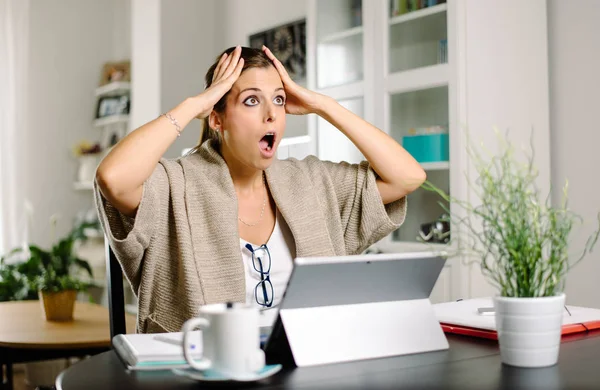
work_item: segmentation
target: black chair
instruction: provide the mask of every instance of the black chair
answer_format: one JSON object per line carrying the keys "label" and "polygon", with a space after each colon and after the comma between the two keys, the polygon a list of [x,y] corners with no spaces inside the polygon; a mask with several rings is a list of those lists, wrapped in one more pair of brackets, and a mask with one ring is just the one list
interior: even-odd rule
{"label": "black chair", "polygon": [[118,334],[126,334],[125,308],[124,296],[123,277],[121,267],[112,249],[108,243],[108,240],[105,236],[106,263],[107,275],[107,286],[109,310],[110,333],[111,339]]}

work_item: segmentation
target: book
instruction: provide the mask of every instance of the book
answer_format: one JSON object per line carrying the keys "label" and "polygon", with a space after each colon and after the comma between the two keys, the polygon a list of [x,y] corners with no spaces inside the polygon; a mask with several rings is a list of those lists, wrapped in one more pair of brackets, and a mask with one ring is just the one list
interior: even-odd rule
{"label": "book", "polygon": [[[189,364],[186,361],[183,355],[183,332],[174,332],[172,333],[140,334],[123,334],[115,336],[112,341],[113,347],[127,368],[131,370],[166,370],[174,368],[189,368]],[[198,359],[202,357],[202,331],[192,331],[192,340],[196,340],[196,343],[191,345],[193,359]],[[272,326],[260,326],[260,343],[262,347],[270,334]],[[268,317],[264,323],[270,323],[270,317]]]}
{"label": "book", "polygon": [[[183,355],[182,342],[183,332],[176,332],[174,333],[146,334],[121,334],[114,337],[112,341],[115,350],[128,369],[133,370],[166,370],[174,368],[185,368],[189,367]],[[192,356],[195,358],[201,358],[202,354],[201,335],[201,331],[194,331],[192,337],[198,342],[192,345]]]}
{"label": "book", "polygon": [[[444,332],[471,336],[497,340],[497,336],[494,312],[481,314],[477,309],[484,308],[493,308],[493,301],[491,297],[486,297],[434,304],[434,312]],[[589,308],[567,305],[564,310],[563,317],[562,335],[565,335],[593,330],[600,329],[600,309]]]}

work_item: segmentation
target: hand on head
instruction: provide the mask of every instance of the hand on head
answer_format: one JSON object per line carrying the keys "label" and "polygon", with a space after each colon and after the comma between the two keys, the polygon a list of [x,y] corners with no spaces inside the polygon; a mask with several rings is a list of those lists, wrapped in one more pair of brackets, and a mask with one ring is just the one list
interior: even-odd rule
{"label": "hand on head", "polygon": [[286,99],[286,113],[294,115],[302,115],[317,112],[320,104],[320,101],[324,96],[304,88],[295,83],[291,78],[283,65],[273,54],[267,47],[263,45],[262,49],[272,62],[279,74],[283,83],[287,98]]}
{"label": "hand on head", "polygon": [[231,88],[242,72],[244,64],[244,60],[241,56],[241,47],[237,46],[230,54],[223,53],[214,71],[211,84],[201,95],[205,98],[206,106],[195,118],[202,119],[208,116],[212,111],[214,106]]}

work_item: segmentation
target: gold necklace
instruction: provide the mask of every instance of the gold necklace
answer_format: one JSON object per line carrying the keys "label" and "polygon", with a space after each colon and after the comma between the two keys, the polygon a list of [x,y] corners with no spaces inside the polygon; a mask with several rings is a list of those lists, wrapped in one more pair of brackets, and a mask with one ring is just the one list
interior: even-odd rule
{"label": "gold necklace", "polygon": [[238,220],[247,226],[252,227],[257,225],[262,221],[266,204],[266,186],[264,174],[263,175],[263,182],[265,185],[265,194],[263,194],[263,200],[260,217],[259,218],[257,222],[253,223],[249,223],[245,221],[238,215]]}

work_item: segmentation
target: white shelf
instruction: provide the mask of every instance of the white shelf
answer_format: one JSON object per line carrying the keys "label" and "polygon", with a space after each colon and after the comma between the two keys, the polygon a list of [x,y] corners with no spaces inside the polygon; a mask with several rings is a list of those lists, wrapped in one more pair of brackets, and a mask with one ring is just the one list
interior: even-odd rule
{"label": "white shelf", "polygon": [[390,18],[389,23],[390,26],[425,17],[439,13],[447,11],[447,4],[441,4],[419,10],[408,12],[407,13]]}
{"label": "white shelf", "polygon": [[387,90],[390,94],[402,93],[449,85],[450,69],[448,64],[444,63],[395,73],[389,75],[385,83]]}
{"label": "white shelf", "polygon": [[318,90],[318,92],[331,97],[337,100],[344,100],[354,98],[362,97],[364,94],[364,81],[358,81],[337,86],[323,88]]}
{"label": "white shelf", "polygon": [[442,170],[449,170],[450,166],[448,161],[442,161],[440,162],[430,162],[422,163],[420,164],[425,171]]}
{"label": "white shelf", "polygon": [[93,190],[93,182],[91,181],[87,182],[75,182],[74,185],[74,189],[77,190]]}
{"label": "white shelf", "polygon": [[362,34],[363,30],[363,26],[358,26],[349,29],[330,34],[319,40],[319,44],[330,43],[334,42],[358,35]]}
{"label": "white shelf", "polygon": [[129,119],[129,115],[113,115],[111,116],[110,116],[94,120],[94,126],[99,127],[101,127],[116,124],[125,124],[127,123]]}
{"label": "white shelf", "polygon": [[99,97],[102,96],[108,96],[121,95],[125,94],[129,92],[131,88],[130,82],[114,82],[107,84],[100,87],[96,88],[95,92],[95,96]]}

